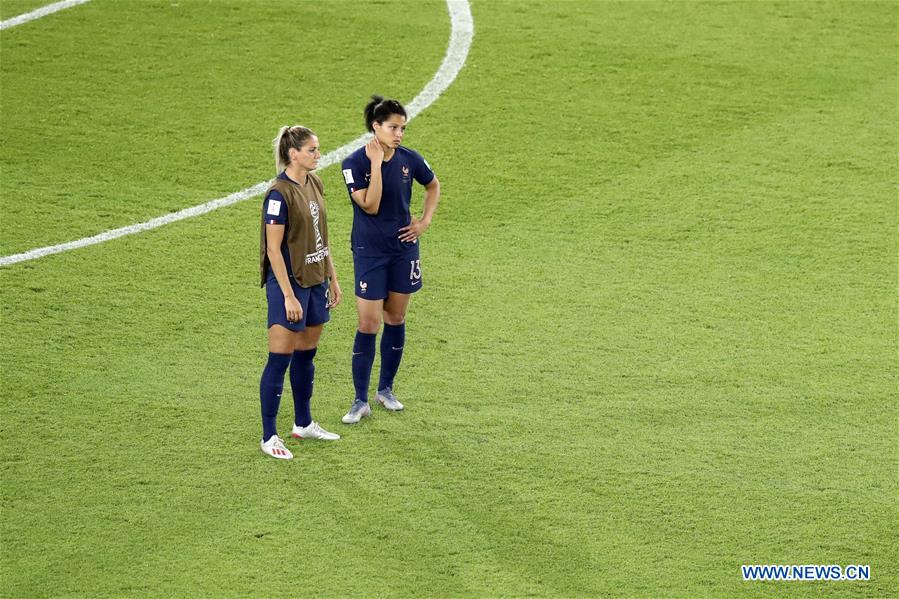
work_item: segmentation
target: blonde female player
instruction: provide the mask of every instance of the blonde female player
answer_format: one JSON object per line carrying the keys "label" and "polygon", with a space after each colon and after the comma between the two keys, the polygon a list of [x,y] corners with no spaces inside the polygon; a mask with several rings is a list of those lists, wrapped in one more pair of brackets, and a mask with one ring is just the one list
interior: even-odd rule
{"label": "blonde female player", "polygon": [[261,286],[265,286],[268,304],[268,360],[260,380],[260,396],[263,431],[261,449],[265,454],[278,459],[292,459],[292,455],[277,434],[276,421],[286,371],[290,368],[290,381],[294,400],[295,418],[291,436],[301,439],[337,440],[339,435],[326,431],[312,419],[310,406],[315,368],[313,361],[324,325],[330,318],[329,310],[341,302],[341,292],[328,245],[328,233],[322,182],[312,171],[316,169],[321,156],[317,136],[304,126],[284,126],[273,143],[277,175],[266,194],[262,208],[260,255]]}

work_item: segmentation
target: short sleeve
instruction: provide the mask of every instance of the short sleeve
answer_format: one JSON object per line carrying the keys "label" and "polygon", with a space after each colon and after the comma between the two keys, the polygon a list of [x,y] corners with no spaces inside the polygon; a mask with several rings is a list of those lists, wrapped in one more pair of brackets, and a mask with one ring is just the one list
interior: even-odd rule
{"label": "short sleeve", "polygon": [[349,194],[361,189],[366,189],[369,185],[366,175],[365,166],[360,160],[355,160],[348,158],[342,162],[342,175]]}
{"label": "short sleeve", "polygon": [[434,179],[435,175],[428,162],[419,154],[415,153],[414,176],[415,180],[422,185],[427,185]]}
{"label": "short sleeve", "polygon": [[265,224],[282,225],[287,225],[287,205],[281,193],[276,190],[270,190],[263,203],[263,217]]}

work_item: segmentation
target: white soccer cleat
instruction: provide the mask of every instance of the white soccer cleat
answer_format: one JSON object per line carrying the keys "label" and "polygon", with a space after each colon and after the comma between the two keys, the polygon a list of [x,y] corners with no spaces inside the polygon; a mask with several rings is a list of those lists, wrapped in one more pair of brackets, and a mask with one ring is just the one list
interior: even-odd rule
{"label": "white soccer cleat", "polygon": [[371,411],[368,402],[357,400],[356,399],[347,414],[342,417],[342,422],[348,424],[353,424],[358,423],[361,419],[370,415]]}
{"label": "white soccer cleat", "polygon": [[317,422],[313,421],[307,427],[300,427],[294,424],[292,431],[291,436],[298,439],[313,439],[331,441],[340,439],[340,435],[324,430]]}
{"label": "white soccer cleat", "polygon": [[386,388],[378,391],[376,397],[378,402],[386,409],[390,411],[400,411],[404,409],[404,405],[399,401],[393,393],[391,387]]}
{"label": "white soccer cleat", "polygon": [[261,450],[265,454],[278,459],[292,459],[293,455],[284,445],[280,438],[276,435],[274,435],[267,441],[261,441]]}

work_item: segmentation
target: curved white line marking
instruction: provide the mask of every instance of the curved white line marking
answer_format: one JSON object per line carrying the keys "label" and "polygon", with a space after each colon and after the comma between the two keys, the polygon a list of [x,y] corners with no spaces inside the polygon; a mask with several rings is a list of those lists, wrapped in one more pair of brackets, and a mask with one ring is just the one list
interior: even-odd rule
{"label": "curved white line marking", "polygon": [[84,3],[91,1],[89,0],[63,0],[39,8],[29,12],[11,18],[0,22],[0,30],[4,30],[48,15]]}
{"label": "curved white line marking", "polygon": [[[149,230],[181,220],[201,215],[250,198],[263,193],[271,183],[267,180],[227,196],[140,223],[103,232],[93,236],[57,245],[34,249],[29,251],[0,258],[0,267],[96,244],[124,236]],[[451,36],[445,57],[437,72],[428,84],[406,107],[409,121],[429,106],[448,88],[463,66],[468,54],[473,36],[473,21],[467,0],[446,0],[451,20]],[[353,151],[363,145],[372,137],[367,133],[323,156],[319,165],[319,170],[340,162]]]}

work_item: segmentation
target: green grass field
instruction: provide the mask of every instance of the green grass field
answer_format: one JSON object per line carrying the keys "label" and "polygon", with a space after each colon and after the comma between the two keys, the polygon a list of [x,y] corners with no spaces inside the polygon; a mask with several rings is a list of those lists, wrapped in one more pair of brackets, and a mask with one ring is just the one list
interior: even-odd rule
{"label": "green grass field", "polygon": [[[411,123],[405,143],[423,153],[440,177],[444,198],[422,248],[425,289],[411,302],[406,354],[395,389],[408,409],[348,427],[339,422],[352,398],[350,355],[356,321],[351,297],[334,311],[319,348],[313,415],[344,438],[333,444],[287,442],[297,457],[291,463],[267,459],[259,451],[258,379],[266,357],[265,299],[256,282],[260,197],[149,232],[0,269],[2,398],[1,595],[12,597],[202,596],[889,597],[899,592],[899,420],[897,416],[897,4],[893,2],[642,2],[473,0],[475,35],[465,68],[441,98]],[[436,72],[446,49],[450,25],[444,2],[96,0],[1,33],[0,253],[4,256],[128,225],[238,191],[274,175],[269,142],[281,124],[302,123],[315,129],[326,152],[362,133],[361,108],[371,92],[411,100]],[[743,582],[741,564],[869,564],[872,578],[864,582]],[[338,167],[323,169],[335,261],[345,291],[352,289],[351,212]],[[2,0],[4,20],[41,3]],[[294,408],[286,391],[278,429],[288,432]]]}

